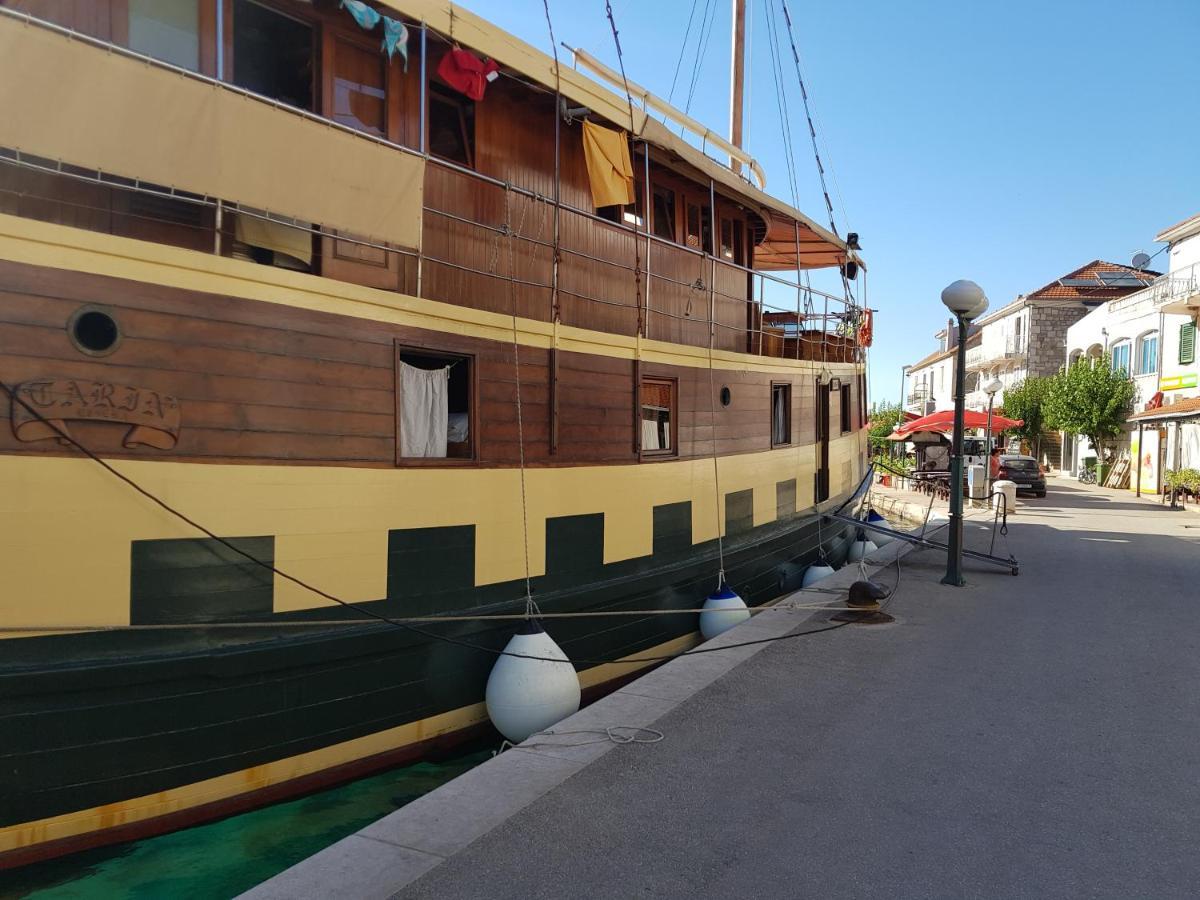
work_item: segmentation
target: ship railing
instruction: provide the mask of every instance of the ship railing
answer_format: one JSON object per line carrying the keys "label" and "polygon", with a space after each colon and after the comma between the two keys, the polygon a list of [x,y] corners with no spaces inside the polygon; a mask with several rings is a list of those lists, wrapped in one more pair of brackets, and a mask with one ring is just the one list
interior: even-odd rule
{"label": "ship railing", "polygon": [[[371,134],[209,76],[166,63],[120,46],[10,9],[0,8],[1,13],[199,81],[209,83],[399,152],[423,158],[427,164],[504,192],[506,213],[514,196],[542,207],[542,214],[579,218],[626,237],[640,249],[622,261],[515,231],[508,215],[504,221],[488,222],[424,204],[426,237],[431,216],[491,234],[497,245],[505,238],[547,251],[553,257],[582,261],[627,273],[635,294],[633,303],[595,295],[585,277],[582,285],[565,286],[551,257],[546,278],[520,277],[515,262],[505,266],[472,264],[469,253],[459,258],[441,258],[423,246],[408,248],[378,242],[298,220],[279,211],[250,208],[231,198],[204,196],[72,166],[59,161],[0,149],[0,162],[47,174],[200,207],[212,212],[207,222],[201,225],[63,199],[52,189],[40,198],[35,188],[22,184],[18,190],[0,188],[6,211],[32,200],[74,208],[80,219],[91,213],[167,224],[184,230],[210,230],[212,253],[227,252],[224,216],[229,213],[259,218],[345,244],[371,248],[409,261],[416,271],[399,288],[429,299],[461,303],[461,297],[437,296],[429,288],[429,267],[440,267],[550,294],[551,300],[535,318],[563,319],[566,311],[552,296],[560,293],[599,307],[624,308],[635,324],[614,330],[654,338],[768,356],[852,362],[859,357],[852,332],[855,301],[807,285],[799,270],[791,280],[719,257],[712,248],[696,249],[652,234],[648,228],[612,221],[537,192]],[[697,278],[690,281],[655,268],[655,262],[694,260]],[[682,312],[656,300],[656,288],[695,293]],[[767,286],[794,294],[792,303],[767,299]],[[778,313],[795,317],[782,325],[769,323],[767,316]],[[726,285],[741,275],[745,290],[733,294]],[[420,104],[422,145],[426,130],[425,103]],[[711,214],[710,232],[716,240],[717,217]],[[522,315],[531,312],[527,298],[521,302]],[[320,259],[323,241],[317,241],[314,256]],[[646,184],[645,203],[653,195]],[[643,162],[649,145],[642,141]]]}

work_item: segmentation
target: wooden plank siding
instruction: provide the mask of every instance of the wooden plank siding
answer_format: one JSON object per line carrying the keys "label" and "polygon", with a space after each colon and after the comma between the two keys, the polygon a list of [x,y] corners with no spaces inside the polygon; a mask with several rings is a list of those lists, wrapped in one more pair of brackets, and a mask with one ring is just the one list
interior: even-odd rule
{"label": "wooden plank siding", "polygon": [[[623,335],[637,334],[697,346],[708,346],[710,305],[715,312],[714,347],[737,351],[756,351],[757,310],[749,302],[749,278],[744,271],[712,261],[712,241],[692,240],[695,250],[686,249],[687,205],[709,206],[709,183],[693,180],[651,149],[650,182],[674,192],[674,244],[648,240],[645,231],[653,226],[645,184],[644,145],[635,145],[633,161],[639,197],[640,233],[566,209],[560,212],[559,317],[563,323]],[[431,161],[426,174],[421,296],[471,307],[549,321],[556,315],[552,302],[554,211],[550,202],[532,199]],[[593,211],[579,122],[559,123],[559,174],[556,186],[554,136],[557,116],[553,92],[518,79],[502,78],[490,84],[483,100],[474,104],[474,168],[479,174],[552,198],[557,192],[564,206]],[[0,165],[0,211],[212,253],[214,210]],[[333,76],[344,69],[350,79],[377,77],[386,92],[381,119],[367,123],[393,142],[417,148],[420,130],[419,42],[414,28],[407,73],[396,60],[373,76],[365,52],[378,50],[343,10],[290,0],[266,0],[268,5],[313,24],[317,35],[314,112],[333,117]],[[326,237],[314,240],[314,271],[325,276],[384,289],[417,293],[416,258]],[[3,4],[107,41],[127,43],[128,11],[126,0],[0,0]],[[751,265],[750,214],[733,200],[719,195],[710,227],[719,240],[721,220],[732,220],[741,236],[742,264]],[[211,3],[202,3],[200,71],[215,75],[215,16]],[[234,70],[233,0],[226,2],[226,77]],[[436,66],[449,46],[431,34],[428,70],[431,84],[438,84]],[[225,216],[222,253],[231,253],[234,216]]]}
{"label": "wooden plank siding", "polygon": [[[388,466],[396,464],[396,344],[475,358],[477,465],[510,466],[519,463],[521,446],[516,418],[517,381],[511,343],[432,331],[70,271],[0,261],[0,376],[8,385],[44,378],[77,379],[135,386],[178,397],[183,408],[178,446],[168,451],[120,446],[125,429],[110,423],[71,422],[69,430],[95,451],[118,457],[174,458],[203,461],[278,462]],[[551,350],[520,346],[520,381],[525,457],[529,465],[567,465],[634,462],[638,459],[634,428],[639,416],[633,360],[558,350],[556,391],[557,449],[551,454]],[[642,376],[677,379],[678,456],[707,456],[715,450],[722,455],[770,449],[770,387],[777,374],[716,369],[710,382],[708,369],[646,362],[640,366]],[[122,340],[115,353],[99,358],[85,355],[72,344],[65,327],[72,314],[88,303],[109,308],[121,328]],[[814,392],[809,375],[793,380],[793,445],[814,440]],[[0,452],[70,454],[53,441],[21,442],[7,425],[0,427]],[[833,435],[841,433],[837,392],[830,401]],[[732,404],[722,407],[719,397],[723,386],[731,388]],[[859,414],[859,392],[851,390],[855,429]]]}

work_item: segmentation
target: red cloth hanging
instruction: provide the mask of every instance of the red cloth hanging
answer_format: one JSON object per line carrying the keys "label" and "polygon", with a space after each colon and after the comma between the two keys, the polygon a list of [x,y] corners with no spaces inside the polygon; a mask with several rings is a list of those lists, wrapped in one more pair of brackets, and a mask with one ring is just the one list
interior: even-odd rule
{"label": "red cloth hanging", "polygon": [[452,48],[443,57],[438,67],[438,75],[448,84],[471,99],[477,101],[482,100],[486,89],[487,83],[495,79],[500,67],[492,60],[484,61],[467,50]]}

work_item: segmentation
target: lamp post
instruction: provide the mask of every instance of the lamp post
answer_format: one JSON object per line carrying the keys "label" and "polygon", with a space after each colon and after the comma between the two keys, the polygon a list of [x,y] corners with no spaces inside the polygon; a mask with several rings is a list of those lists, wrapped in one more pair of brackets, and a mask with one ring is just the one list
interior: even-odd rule
{"label": "lamp post", "polygon": [[956,356],[955,409],[950,478],[950,531],[948,543],[947,570],[942,583],[961,587],[965,583],[962,573],[963,525],[963,442],[965,399],[967,327],[970,321],[981,315],[987,308],[988,302],[983,290],[972,281],[957,280],[942,291],[941,300],[956,318],[958,327],[958,343]]}
{"label": "lamp post", "polygon": [[991,455],[994,449],[993,444],[992,417],[995,394],[1004,388],[998,377],[994,378],[982,388],[989,397],[986,428],[986,446],[988,451],[985,460],[987,471],[985,482],[987,486],[988,500],[988,506],[991,507],[992,481]]}

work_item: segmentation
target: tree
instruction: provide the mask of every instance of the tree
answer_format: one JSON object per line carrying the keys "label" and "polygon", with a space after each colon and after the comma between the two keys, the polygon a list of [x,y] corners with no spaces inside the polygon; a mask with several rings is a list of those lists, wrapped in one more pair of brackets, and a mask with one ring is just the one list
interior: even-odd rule
{"label": "tree", "polygon": [[885,401],[874,406],[871,411],[868,430],[870,445],[874,454],[886,451],[891,444],[887,439],[896,425],[903,420],[903,410],[899,403],[893,404]]}
{"label": "tree", "polygon": [[1131,407],[1135,391],[1132,381],[1123,369],[1113,370],[1110,358],[1094,360],[1081,359],[1066,370],[1052,377],[1042,405],[1045,424],[1053,429],[1086,436],[1096,450],[1099,460],[1103,460],[1103,445],[1105,440],[1116,437],[1121,433]]}
{"label": "tree", "polygon": [[1023,425],[1010,430],[1034,448],[1034,456],[1040,458],[1040,441],[1046,425],[1044,411],[1045,400],[1053,379],[1048,377],[1030,376],[1021,382],[1005,390],[1000,413],[1006,417],[1023,421]]}

